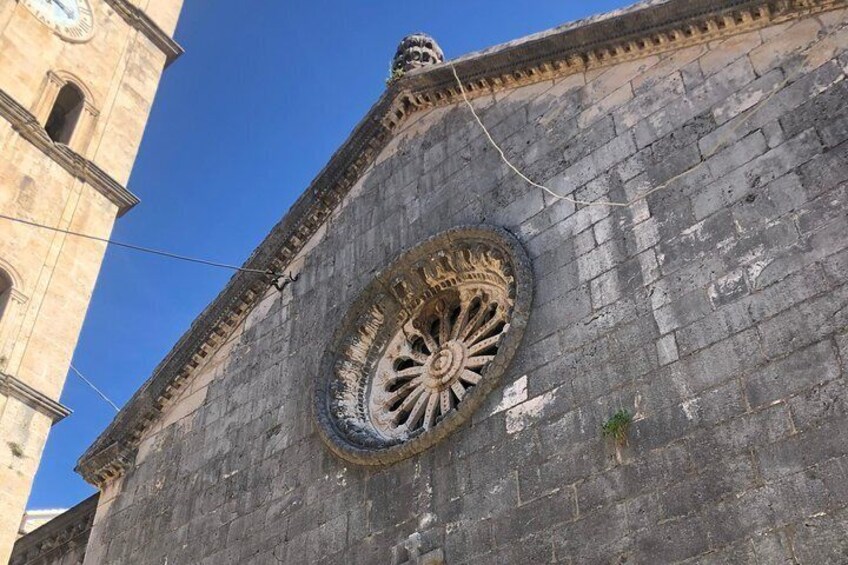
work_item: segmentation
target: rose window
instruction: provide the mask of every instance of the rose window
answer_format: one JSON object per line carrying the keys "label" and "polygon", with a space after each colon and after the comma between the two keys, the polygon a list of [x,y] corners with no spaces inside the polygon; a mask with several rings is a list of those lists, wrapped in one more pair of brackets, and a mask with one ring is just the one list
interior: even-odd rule
{"label": "rose window", "polygon": [[323,438],[335,453],[355,463],[380,464],[395,462],[427,448],[459,427],[497,384],[519,342],[526,322],[532,291],[527,259],[517,240],[502,230],[484,227],[452,230],[429,240],[404,255],[369,285],[345,317],[324,360],[323,377],[316,389],[316,411]]}

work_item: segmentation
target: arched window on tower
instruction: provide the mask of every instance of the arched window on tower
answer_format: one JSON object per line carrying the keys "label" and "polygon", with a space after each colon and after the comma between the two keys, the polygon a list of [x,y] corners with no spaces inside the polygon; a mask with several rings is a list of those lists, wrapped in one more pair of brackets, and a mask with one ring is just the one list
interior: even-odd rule
{"label": "arched window on tower", "polygon": [[84,96],[81,90],[71,83],[66,83],[60,90],[45,125],[45,129],[49,137],[56,143],[69,144],[83,109],[85,100]]}

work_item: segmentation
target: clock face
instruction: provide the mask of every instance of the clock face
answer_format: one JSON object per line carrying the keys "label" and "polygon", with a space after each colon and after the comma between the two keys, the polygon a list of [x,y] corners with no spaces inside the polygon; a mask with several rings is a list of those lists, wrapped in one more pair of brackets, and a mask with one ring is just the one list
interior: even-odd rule
{"label": "clock face", "polygon": [[89,0],[23,0],[23,4],[41,21],[59,35],[70,41],[85,41],[92,36],[94,29],[94,19]]}

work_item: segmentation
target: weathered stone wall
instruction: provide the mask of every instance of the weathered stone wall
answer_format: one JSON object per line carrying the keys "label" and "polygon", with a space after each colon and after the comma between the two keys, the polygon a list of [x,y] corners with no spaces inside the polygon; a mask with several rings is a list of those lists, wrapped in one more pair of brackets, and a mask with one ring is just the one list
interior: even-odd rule
{"label": "weathered stone wall", "polygon": [[[550,199],[522,182],[501,163],[464,106],[438,109],[413,116],[297,262],[302,276],[281,295],[272,290],[143,441],[133,469],[104,490],[85,563],[401,563],[422,554],[442,555],[447,563],[656,562],[840,563],[848,559],[848,424],[843,360],[848,352],[848,198],[847,38],[848,12],[839,11],[501,94],[475,103],[494,136],[529,175],[579,199],[625,200],[669,182],[669,186],[628,207],[578,206]],[[351,301],[395,255],[425,238],[455,225],[483,222],[504,226],[522,239],[533,261],[537,287],[530,326],[503,384],[467,426],[431,450],[386,469],[348,466],[328,453],[313,427],[310,390],[322,352]],[[601,424],[621,407],[636,414],[628,445],[618,450],[600,436]]]}
{"label": "weathered stone wall", "polygon": [[[82,180],[78,171],[91,168],[80,163],[64,168],[51,152],[33,142],[25,133],[44,127],[59,91],[59,82],[73,81],[85,92],[86,106],[68,146],[124,185],[128,181],[166,58],[164,53],[103,0],[91,0],[96,30],[91,40],[80,44],[64,40],[37,19],[21,1],[7,0],[0,2],[0,87],[4,109],[0,125],[0,212],[7,216],[108,239],[120,207],[92,184]],[[58,402],[106,248],[104,244],[4,220],[0,221],[0,269],[12,279],[12,293],[0,315],[0,370],[48,399]],[[6,561],[15,538],[40,458],[53,420],[18,397],[8,397],[6,386],[0,386],[0,563]],[[149,0],[172,30],[183,0]],[[30,114],[39,124],[26,123],[32,118],[9,113],[9,100]],[[49,150],[57,147],[44,136]]]}

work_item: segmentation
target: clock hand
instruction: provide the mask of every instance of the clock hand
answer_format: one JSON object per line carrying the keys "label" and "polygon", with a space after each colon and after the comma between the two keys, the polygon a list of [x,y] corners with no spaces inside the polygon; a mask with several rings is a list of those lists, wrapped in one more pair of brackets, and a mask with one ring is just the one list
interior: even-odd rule
{"label": "clock hand", "polygon": [[55,2],[66,15],[68,18],[72,18],[74,14],[74,12],[66,6],[63,0],[50,0],[50,2]]}

